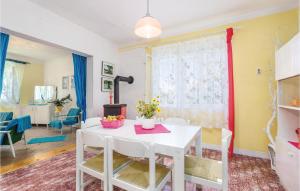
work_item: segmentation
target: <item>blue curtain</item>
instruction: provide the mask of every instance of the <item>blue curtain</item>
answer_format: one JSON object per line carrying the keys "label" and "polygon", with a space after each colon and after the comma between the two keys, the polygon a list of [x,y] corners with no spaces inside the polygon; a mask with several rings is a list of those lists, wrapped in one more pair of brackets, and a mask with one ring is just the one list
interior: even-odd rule
{"label": "blue curtain", "polygon": [[0,33],[0,46],[1,50],[0,55],[0,96],[2,92],[3,78],[4,72],[5,62],[7,51],[9,39],[9,35],[8,34]]}
{"label": "blue curtain", "polygon": [[82,118],[85,122],[86,116],[86,75],[87,59],[86,57],[78,55],[73,53],[72,55],[73,57],[74,71],[74,75],[75,87],[77,99],[77,105],[82,111]]}

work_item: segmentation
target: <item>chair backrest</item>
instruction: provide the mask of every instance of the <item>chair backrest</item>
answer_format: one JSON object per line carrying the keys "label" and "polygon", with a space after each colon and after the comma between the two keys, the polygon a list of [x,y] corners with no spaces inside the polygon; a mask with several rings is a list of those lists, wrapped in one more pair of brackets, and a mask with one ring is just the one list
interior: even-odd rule
{"label": "chair backrest", "polygon": [[223,188],[228,188],[228,148],[229,148],[232,136],[232,132],[228,130],[223,128],[222,131],[222,167],[223,165],[222,172],[222,176],[223,182],[222,180],[223,186]]}
{"label": "chair backrest", "polygon": [[[111,138],[112,137],[108,138],[108,171],[113,173],[113,151],[115,151],[119,153],[130,157],[143,158],[148,158],[149,160],[149,190],[155,190],[155,160],[154,145],[137,141],[127,140],[125,139]],[[109,177],[109,178],[110,183],[113,177],[114,176],[110,172]]]}
{"label": "chair backrest", "polygon": [[106,138],[102,136],[98,136],[97,134],[90,132],[81,131],[77,131],[78,133],[78,135],[76,135],[76,139],[79,139],[77,140],[81,142],[77,143],[83,147],[85,146],[96,147],[102,147],[104,148],[106,143],[105,139]]}
{"label": "chair backrest", "polygon": [[76,165],[81,165],[84,161],[84,148],[85,146],[96,147],[101,147],[105,150],[103,150],[104,157],[103,172],[105,176],[104,177],[104,188],[107,188],[107,183],[108,183],[106,174],[107,175],[108,174],[107,167],[108,156],[107,153],[108,144],[108,140],[106,137],[95,134],[96,133],[81,131],[83,130],[77,130],[76,133]]}
{"label": "chair backrest", "polygon": [[79,114],[80,116],[81,109],[79,108],[71,108],[68,113],[67,116],[66,120],[73,121],[77,123],[78,121],[79,123],[78,118]]}
{"label": "chair backrest", "polygon": [[168,118],[164,120],[165,125],[166,124],[173,125],[189,125],[189,121],[186,120],[182,118],[172,117],[170,118]]}
{"label": "chair backrest", "polygon": [[9,121],[13,119],[13,112],[0,112],[0,122],[5,121]]}

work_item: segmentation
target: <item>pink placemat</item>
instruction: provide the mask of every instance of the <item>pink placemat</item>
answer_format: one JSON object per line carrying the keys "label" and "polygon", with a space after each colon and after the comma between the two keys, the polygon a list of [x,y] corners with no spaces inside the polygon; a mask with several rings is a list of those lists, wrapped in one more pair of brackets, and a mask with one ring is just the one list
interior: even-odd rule
{"label": "pink placemat", "polygon": [[136,134],[153,134],[166,133],[170,133],[171,131],[167,129],[167,128],[160,124],[156,124],[155,127],[156,128],[150,129],[144,129],[143,130],[142,125],[134,125]]}
{"label": "pink placemat", "polygon": [[298,148],[298,143],[296,142],[289,141],[289,143],[295,147],[299,150],[300,150],[299,146]]}

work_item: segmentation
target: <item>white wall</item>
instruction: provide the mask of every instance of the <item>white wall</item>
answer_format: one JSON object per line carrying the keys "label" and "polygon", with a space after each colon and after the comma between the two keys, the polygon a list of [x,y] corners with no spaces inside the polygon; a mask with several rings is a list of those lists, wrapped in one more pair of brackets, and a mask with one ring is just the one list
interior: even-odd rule
{"label": "white wall", "polygon": [[17,35],[47,42],[85,54],[93,57],[89,58],[87,81],[87,106],[88,116],[96,116],[102,113],[102,105],[109,102],[108,95],[101,92],[101,61],[104,60],[111,62],[117,65],[119,63],[117,46],[108,40],[80,26],[75,24],[64,18],[27,0],[1,0],[1,12],[0,10],[1,18],[1,28],[5,31]]}
{"label": "white wall", "polygon": [[[44,84],[47,85],[52,85],[57,87],[58,93],[58,98],[61,98],[70,94],[72,99],[72,103],[71,101],[67,106],[66,110],[67,110],[71,107],[75,107],[76,105],[76,94],[75,89],[71,88],[71,79],[70,81],[71,76],[74,76],[74,70],[72,58],[72,54],[61,57],[55,58],[44,63]],[[65,75],[69,77],[69,88],[67,89],[62,89],[62,79]]]}
{"label": "white wall", "polygon": [[133,50],[126,52],[124,52],[120,53],[120,57],[119,72],[120,75],[125,77],[132,76],[134,77],[134,82],[133,84],[129,84],[124,82],[120,82],[120,103],[124,103],[127,104],[127,118],[131,119],[135,119],[136,115],[136,111],[135,107],[138,100],[144,100],[145,98],[145,94],[146,72],[146,66],[145,61],[146,63],[146,57],[145,50],[144,48],[141,48]]}

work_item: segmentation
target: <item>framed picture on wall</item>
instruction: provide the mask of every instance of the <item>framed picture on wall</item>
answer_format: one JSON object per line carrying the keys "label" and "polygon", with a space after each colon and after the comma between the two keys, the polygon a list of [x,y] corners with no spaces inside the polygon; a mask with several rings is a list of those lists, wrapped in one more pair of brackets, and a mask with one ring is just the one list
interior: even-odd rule
{"label": "framed picture on wall", "polygon": [[102,61],[102,75],[105,76],[110,77],[114,77],[115,70],[114,65],[114,64],[108,62]]}
{"label": "framed picture on wall", "polygon": [[62,76],[62,89],[69,89],[69,77],[68,76],[64,76],[63,78]]}
{"label": "framed picture on wall", "polygon": [[101,91],[104,92],[108,92],[113,90],[113,80],[112,78],[102,77],[101,80]]}
{"label": "framed picture on wall", "polygon": [[75,89],[75,87],[74,76],[70,76],[70,81],[71,89]]}

